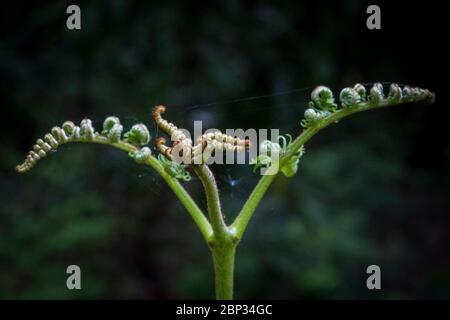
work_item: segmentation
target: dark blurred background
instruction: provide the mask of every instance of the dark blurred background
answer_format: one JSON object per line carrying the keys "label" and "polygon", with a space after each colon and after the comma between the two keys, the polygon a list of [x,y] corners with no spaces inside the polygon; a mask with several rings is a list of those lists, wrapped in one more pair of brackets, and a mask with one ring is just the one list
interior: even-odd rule
{"label": "dark blurred background", "polygon": [[[89,116],[98,129],[106,115],[118,115],[127,126],[142,121],[156,134],[150,119],[150,108],[157,103],[169,106],[167,117],[184,127],[191,127],[193,119],[203,119],[205,125],[221,128],[280,128],[281,133],[298,134],[310,91],[320,83],[336,89],[359,82],[369,83],[380,81],[404,83],[428,88],[436,93],[436,105],[409,105],[356,115],[322,132],[309,145],[294,179],[279,176],[258,208],[237,251],[235,298],[369,298],[380,299],[417,298],[450,298],[450,245],[448,112],[445,103],[448,57],[445,12],[438,1],[381,3],[382,30],[366,29],[366,8],[372,2],[358,1],[321,2],[317,1],[225,1],[213,4],[176,1],[157,4],[119,0],[114,1],[81,1],[82,30],[69,32],[66,27],[66,1],[3,4],[1,13],[0,68],[2,119],[0,171],[0,298],[213,298],[213,274],[208,249],[196,227],[168,187],[150,169],[136,165],[124,154],[103,146],[68,145],[40,163],[31,172],[21,175],[14,172],[36,139],[67,119],[78,121]],[[247,166],[215,166],[227,220],[231,222],[259,177]],[[66,290],[66,266],[77,263],[82,268],[82,291]],[[373,263],[382,267],[382,290],[369,291],[366,287],[366,268]],[[198,179],[185,185],[201,205],[205,205]],[[267,98],[229,103],[216,102],[270,94]]]}

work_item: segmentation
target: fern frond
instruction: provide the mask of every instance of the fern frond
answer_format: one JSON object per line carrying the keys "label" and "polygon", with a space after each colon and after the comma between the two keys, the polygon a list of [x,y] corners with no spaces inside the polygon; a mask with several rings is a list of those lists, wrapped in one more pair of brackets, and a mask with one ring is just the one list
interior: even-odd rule
{"label": "fern frond", "polygon": [[103,124],[103,129],[101,133],[97,132],[93,126],[91,120],[86,118],[82,120],[79,126],[75,125],[72,121],[65,121],[61,127],[56,126],[51,129],[50,133],[45,134],[43,139],[38,139],[29,152],[22,164],[16,166],[16,171],[20,173],[26,172],[30,170],[35,166],[37,162],[56,150],[63,144],[77,142],[86,142],[106,144],[117,146],[120,144],[128,150],[132,150],[130,156],[133,156],[137,162],[144,161],[145,157],[148,156],[150,149],[140,148],[144,144],[148,143],[150,139],[150,135],[145,125],[139,124],[133,126],[129,132],[125,134],[126,136],[125,140],[121,140],[123,128],[118,117],[111,116],[106,118]]}
{"label": "fern frond", "polygon": [[[219,130],[204,134],[197,139],[197,143],[193,145],[192,140],[185,135],[186,134],[174,124],[162,118],[162,114],[166,111],[166,107],[161,105],[154,107],[152,112],[152,116],[159,129],[171,137],[172,143],[171,147],[167,146],[165,138],[160,138],[156,140],[156,146],[158,151],[170,160],[174,160],[175,155],[179,157],[180,162],[197,165],[203,163],[215,152],[225,151],[232,152],[241,152],[249,149],[251,145],[250,139],[242,139],[221,133]],[[173,154],[176,150],[178,154]]]}
{"label": "fern frond", "polygon": [[380,83],[376,83],[370,88],[368,97],[366,94],[366,87],[359,83],[352,87],[343,88],[339,95],[340,107],[335,102],[333,92],[328,88],[324,86],[318,86],[311,94],[311,101],[308,108],[304,114],[304,118],[301,122],[302,127],[307,128],[316,125],[336,113],[348,109],[352,109],[357,112],[358,109],[383,107],[393,105],[412,102],[427,101],[431,103],[434,101],[434,95],[430,90],[414,87],[405,86],[402,88],[397,84],[391,83],[387,97],[384,93],[384,86]]}

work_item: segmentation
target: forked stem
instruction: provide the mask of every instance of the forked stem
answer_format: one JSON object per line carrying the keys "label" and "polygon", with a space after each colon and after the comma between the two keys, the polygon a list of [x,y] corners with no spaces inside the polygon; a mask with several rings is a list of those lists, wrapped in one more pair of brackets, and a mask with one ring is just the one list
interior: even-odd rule
{"label": "forked stem", "polygon": [[225,223],[221,207],[218,188],[213,174],[207,165],[201,165],[197,166],[193,166],[193,170],[198,176],[204,188],[206,196],[209,216],[214,235],[211,239],[208,244],[210,248],[213,260],[215,279],[215,286],[216,298],[220,300],[229,300],[233,298],[234,266],[236,247],[238,242],[236,237],[232,231],[234,229],[229,229]]}

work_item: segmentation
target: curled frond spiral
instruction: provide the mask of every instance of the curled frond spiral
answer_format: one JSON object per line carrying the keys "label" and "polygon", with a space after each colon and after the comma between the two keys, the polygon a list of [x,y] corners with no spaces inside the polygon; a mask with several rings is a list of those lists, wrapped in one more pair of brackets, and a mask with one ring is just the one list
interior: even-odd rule
{"label": "curled frond spiral", "polygon": [[186,166],[172,161],[165,157],[164,155],[160,154],[158,157],[158,159],[163,166],[165,170],[168,174],[174,178],[185,181],[187,182],[191,180],[191,176],[189,172],[186,170]]}
{"label": "curled frond spiral", "polygon": [[132,127],[129,131],[124,134],[125,141],[129,142],[130,143],[139,147],[145,145],[149,143],[151,137],[148,129],[144,124],[140,123],[132,126]]}
{"label": "curled frond spiral", "polygon": [[309,108],[305,111],[304,116],[305,118],[302,120],[301,125],[305,128],[315,124],[326,118],[330,113],[331,112],[316,109],[314,108]]}
{"label": "curled frond spiral", "polygon": [[363,84],[358,83],[352,88],[359,94],[361,101],[365,101],[366,99],[366,89]]}
{"label": "curled frond spiral", "polygon": [[92,140],[94,138],[95,134],[95,130],[92,124],[92,122],[91,120],[86,118],[87,119],[83,119],[80,124],[80,136],[88,140]]}
{"label": "curled frond spiral", "polygon": [[106,136],[110,142],[118,142],[121,138],[123,127],[120,122],[120,119],[114,116],[108,116],[104,121],[102,134]]}
{"label": "curled frond spiral", "polygon": [[[259,155],[252,162],[254,165],[253,172],[262,167],[267,167],[271,166],[273,161],[278,161],[278,159],[286,154],[292,142],[292,136],[288,134],[285,136],[278,136],[278,142],[273,142],[269,140],[262,141],[259,147]],[[287,177],[291,177],[297,174],[299,159],[305,153],[303,145],[298,151],[288,158],[288,159],[280,168],[281,172]]]}
{"label": "curled frond spiral", "polygon": [[139,150],[130,152],[130,157],[134,158],[137,163],[142,164],[146,163],[150,158],[152,154],[152,152],[150,148],[148,147],[144,147]]}
{"label": "curled frond spiral", "polygon": [[300,159],[304,154],[305,150],[304,146],[301,146],[297,152],[293,155],[288,158],[286,162],[280,169],[283,174],[288,178],[292,177],[296,174],[298,170],[298,166]]}
{"label": "curled frond spiral", "polygon": [[[152,116],[155,122],[159,129],[169,135],[173,142],[173,146],[179,144],[182,149],[185,157],[186,153],[190,153],[192,149],[192,140],[187,137],[186,136],[183,131],[179,129],[176,125],[162,118],[161,114],[163,114],[166,110],[165,106],[161,105],[154,107],[152,112]],[[160,145],[164,145],[164,150],[163,154],[167,156],[168,153],[171,153],[171,147],[166,147],[170,150],[165,149],[165,138],[163,144],[161,139],[159,142]]]}
{"label": "curled frond spiral", "polygon": [[166,145],[166,139],[162,137],[160,137],[155,140],[155,145],[158,151],[168,159],[171,160],[172,158],[171,154],[172,148],[171,148]]}
{"label": "curled frond spiral", "polygon": [[388,99],[391,100],[393,102],[397,102],[401,100],[402,98],[402,90],[397,84],[393,83],[393,85],[392,83],[389,90]]}
{"label": "curled frond spiral", "polygon": [[63,123],[62,128],[64,132],[65,132],[67,136],[71,136],[75,135],[79,138],[80,138],[79,127],[75,126],[75,124],[71,121],[67,121]]}
{"label": "curled frond spiral", "polygon": [[370,90],[370,93],[368,98],[371,103],[376,104],[382,102],[384,99],[384,89],[382,84],[380,83],[375,83]]}
{"label": "curled frond spiral", "polygon": [[310,106],[318,108],[318,109],[330,111],[334,110],[337,106],[335,102],[334,96],[332,91],[328,87],[322,86],[318,86],[312,91],[311,96],[311,100]]}
{"label": "curled frond spiral", "polygon": [[162,118],[161,114],[165,113],[166,109],[166,107],[162,105],[159,105],[154,107],[152,112],[152,116],[159,129],[167,134],[167,135],[172,136],[175,130],[179,130],[177,129],[179,128],[172,123]]}
{"label": "curled frond spiral", "polygon": [[361,95],[353,88],[344,88],[340,93],[340,100],[342,107],[347,108],[354,107],[358,105],[361,101]]}
{"label": "curled frond spiral", "polygon": [[119,124],[120,124],[120,120],[118,117],[114,116],[108,116],[104,121],[103,123],[103,127],[102,134],[107,135],[113,127],[114,125]]}

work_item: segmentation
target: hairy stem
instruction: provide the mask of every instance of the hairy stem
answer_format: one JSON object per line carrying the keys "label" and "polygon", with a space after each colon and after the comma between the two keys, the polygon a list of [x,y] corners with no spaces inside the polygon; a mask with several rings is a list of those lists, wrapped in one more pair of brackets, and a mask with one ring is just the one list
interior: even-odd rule
{"label": "hairy stem", "polygon": [[200,179],[203,185],[206,195],[208,210],[213,231],[214,236],[209,243],[213,260],[215,279],[215,286],[216,298],[220,300],[228,300],[233,298],[234,268],[235,253],[238,242],[235,235],[226,225],[223,217],[217,185],[213,174],[207,165],[193,166],[193,169]]}
{"label": "hairy stem", "polygon": [[225,223],[221,209],[220,199],[216,182],[213,174],[207,165],[196,165],[192,167],[194,171],[198,176],[204,188],[206,196],[207,202],[208,211],[212,228],[216,239],[223,239],[227,237],[227,227]]}
{"label": "hairy stem", "polygon": [[234,268],[235,255],[236,249],[236,244],[226,241],[221,243],[216,243],[212,248],[212,254],[214,267],[215,279],[215,285],[216,299],[223,300],[228,300],[233,299]]}
{"label": "hairy stem", "polygon": [[256,186],[250,195],[237,217],[233,223],[230,227],[231,231],[233,229],[237,239],[241,239],[244,232],[248,224],[253,213],[263,197],[265,193],[277,175],[266,175],[261,178]]}

